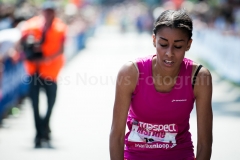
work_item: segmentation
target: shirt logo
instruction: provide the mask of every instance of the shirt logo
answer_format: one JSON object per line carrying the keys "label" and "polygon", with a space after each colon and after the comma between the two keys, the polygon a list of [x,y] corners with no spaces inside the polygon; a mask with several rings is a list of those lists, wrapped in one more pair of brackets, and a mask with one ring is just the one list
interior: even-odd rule
{"label": "shirt logo", "polygon": [[172,102],[183,102],[187,101],[187,99],[173,99]]}

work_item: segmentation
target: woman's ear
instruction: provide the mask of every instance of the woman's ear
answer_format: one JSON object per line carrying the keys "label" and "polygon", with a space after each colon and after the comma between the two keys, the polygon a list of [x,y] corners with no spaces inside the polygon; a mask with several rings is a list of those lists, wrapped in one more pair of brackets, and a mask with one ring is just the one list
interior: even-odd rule
{"label": "woman's ear", "polygon": [[187,52],[191,47],[192,41],[192,40],[191,38],[188,42],[186,49]]}
{"label": "woman's ear", "polygon": [[156,38],[155,34],[152,35],[153,41],[153,46],[156,47]]}

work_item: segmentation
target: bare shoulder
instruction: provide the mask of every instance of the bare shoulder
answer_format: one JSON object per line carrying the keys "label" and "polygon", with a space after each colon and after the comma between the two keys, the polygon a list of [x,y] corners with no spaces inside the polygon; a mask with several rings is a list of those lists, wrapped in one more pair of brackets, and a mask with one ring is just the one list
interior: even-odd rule
{"label": "bare shoulder", "polygon": [[198,79],[201,79],[197,81],[203,82],[201,81],[207,81],[205,80],[210,81],[211,81],[211,74],[209,70],[207,68],[203,67],[202,67],[199,72],[197,76]]}
{"label": "bare shoulder", "polygon": [[138,74],[138,72],[134,64],[134,62],[130,61],[128,62],[127,62],[124,64],[122,66],[119,71],[119,74],[127,75],[131,75]]}
{"label": "bare shoulder", "polygon": [[118,73],[117,80],[117,85],[120,86],[126,86],[133,91],[135,89],[138,79],[138,70],[134,63],[136,62],[128,61],[130,62],[125,63],[120,69]]}
{"label": "bare shoulder", "polygon": [[[207,68],[203,66],[203,68],[202,66],[197,75],[197,78],[202,77],[203,78],[207,76],[210,76],[211,78],[211,73],[210,72]],[[192,75],[193,77],[196,71],[200,65],[199,63],[193,61]]]}
{"label": "bare shoulder", "polygon": [[195,95],[203,94],[204,95],[205,93],[205,96],[208,91],[210,95],[212,92],[212,77],[210,72],[207,68],[203,67],[199,70],[199,71],[196,78],[196,82],[195,84],[194,91]]}

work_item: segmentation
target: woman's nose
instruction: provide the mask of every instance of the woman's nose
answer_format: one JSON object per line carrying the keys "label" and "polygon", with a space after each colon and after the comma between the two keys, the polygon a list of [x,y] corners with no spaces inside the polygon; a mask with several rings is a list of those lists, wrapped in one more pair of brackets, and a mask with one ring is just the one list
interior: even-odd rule
{"label": "woman's nose", "polygon": [[170,46],[166,52],[166,54],[168,57],[172,57],[173,55],[173,51],[171,47]]}

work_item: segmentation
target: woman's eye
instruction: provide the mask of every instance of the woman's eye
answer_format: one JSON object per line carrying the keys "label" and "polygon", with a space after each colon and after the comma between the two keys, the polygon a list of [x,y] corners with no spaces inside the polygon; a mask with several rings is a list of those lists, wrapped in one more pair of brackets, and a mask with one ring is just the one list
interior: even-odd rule
{"label": "woman's eye", "polygon": [[162,47],[166,47],[168,45],[162,44],[159,45]]}
{"label": "woman's eye", "polygon": [[183,47],[181,46],[175,46],[176,49],[181,49]]}

